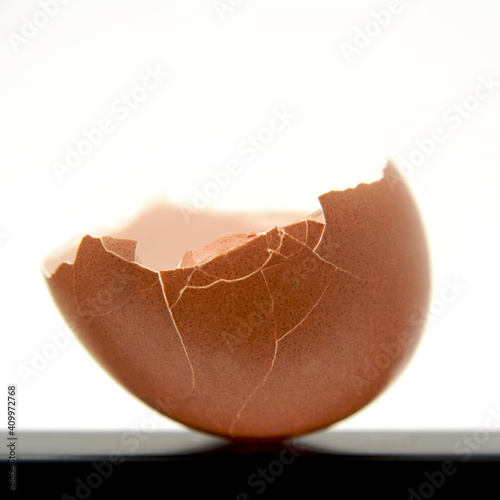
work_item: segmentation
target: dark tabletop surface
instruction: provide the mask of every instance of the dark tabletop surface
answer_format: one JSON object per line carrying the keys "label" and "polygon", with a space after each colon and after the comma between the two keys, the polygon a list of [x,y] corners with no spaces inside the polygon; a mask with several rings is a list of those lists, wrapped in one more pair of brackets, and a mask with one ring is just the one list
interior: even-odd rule
{"label": "dark tabletop surface", "polygon": [[[2,445],[0,454],[3,482],[7,491],[7,476],[15,482],[15,491],[8,493],[21,498],[51,498],[65,500],[131,498],[199,499],[210,498],[240,500],[268,498],[303,499],[389,499],[500,498],[500,433],[470,430],[458,431],[325,431],[280,443],[234,443],[197,432],[184,431],[42,432],[16,430],[16,461],[14,466],[7,461],[7,447]],[[8,436],[3,433],[3,443],[7,442]]]}

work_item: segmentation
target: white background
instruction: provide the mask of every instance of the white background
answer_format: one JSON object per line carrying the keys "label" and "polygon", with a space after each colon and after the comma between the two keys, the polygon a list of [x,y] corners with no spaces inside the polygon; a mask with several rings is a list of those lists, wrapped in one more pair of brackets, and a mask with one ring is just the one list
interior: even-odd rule
{"label": "white background", "polygon": [[[14,382],[18,387],[18,426],[24,429],[136,429],[148,421],[161,428],[178,428],[176,423],[157,415],[116,384],[67,331],[43,281],[41,262],[64,242],[130,217],[156,199],[192,203],[195,191],[205,189],[212,173],[224,169],[229,161],[237,161],[242,171],[210,201],[210,209],[292,209],[307,214],[317,209],[319,194],[379,178],[388,157],[400,165],[413,154],[419,165],[404,172],[427,228],[433,268],[433,312],[419,349],[401,377],[372,404],[336,427],[347,429],[473,429],[483,426],[489,413],[500,410],[500,341],[498,325],[498,255],[500,87],[479,88],[480,102],[473,97],[481,81],[500,82],[500,4],[494,0],[402,0],[389,19],[375,13],[398,4],[390,1],[272,0],[242,0],[226,11],[216,9],[212,0],[84,0],[72,0],[53,9],[50,19],[37,1],[0,1],[0,278],[2,387]],[[65,163],[68,147],[77,147],[84,137],[82,131],[93,129],[105,118],[112,121],[114,129],[71,171],[56,176],[54,163]],[[286,110],[295,117],[252,161],[239,150],[243,142],[266,126],[276,110]],[[153,90],[134,93],[142,99],[129,114],[117,103],[140,84],[150,68],[169,73]],[[21,376],[22,367],[33,367],[34,358],[50,351],[51,335],[59,332],[66,341],[55,356],[29,377]],[[415,141],[427,141],[438,127],[445,137],[423,160]],[[466,105],[464,117],[457,119],[459,106]]]}

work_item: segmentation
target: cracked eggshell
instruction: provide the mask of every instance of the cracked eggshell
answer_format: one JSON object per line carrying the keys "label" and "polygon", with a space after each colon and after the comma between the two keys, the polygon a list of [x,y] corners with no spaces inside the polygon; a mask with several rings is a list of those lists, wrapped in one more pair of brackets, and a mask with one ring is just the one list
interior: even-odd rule
{"label": "cracked eggshell", "polygon": [[63,262],[46,280],[59,309],[88,351],[127,389],[159,412],[189,427],[236,440],[283,439],[321,429],[353,414],[375,398],[406,364],[421,334],[422,325],[411,321],[412,315],[428,308],[430,281],[428,253],[423,227],[411,195],[395,168],[389,163],[381,180],[342,191],[331,191],[320,196],[325,223],[309,218],[259,233],[238,234],[222,237],[199,250],[187,250],[177,269],[153,270],[136,261],[136,242],[129,239],[85,236],[81,241],[73,264]]}

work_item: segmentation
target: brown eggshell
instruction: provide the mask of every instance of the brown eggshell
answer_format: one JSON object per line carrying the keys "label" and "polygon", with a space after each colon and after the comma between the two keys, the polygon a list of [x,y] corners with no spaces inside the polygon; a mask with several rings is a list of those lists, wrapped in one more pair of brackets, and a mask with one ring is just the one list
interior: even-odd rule
{"label": "brown eggshell", "polygon": [[421,326],[410,322],[413,313],[428,307],[430,280],[428,254],[423,227],[411,195],[393,165],[388,165],[381,180],[342,191],[331,191],[320,196],[325,223],[309,218],[259,233],[241,233],[220,237],[199,250],[187,250],[177,268],[154,271],[136,261],[136,242],[125,238],[84,236],[73,264],[63,262],[46,281],[60,310],[87,349],[128,390],[160,412],[192,428],[238,440],[283,439],[324,428],[356,412],[379,395],[410,358],[421,334]]}

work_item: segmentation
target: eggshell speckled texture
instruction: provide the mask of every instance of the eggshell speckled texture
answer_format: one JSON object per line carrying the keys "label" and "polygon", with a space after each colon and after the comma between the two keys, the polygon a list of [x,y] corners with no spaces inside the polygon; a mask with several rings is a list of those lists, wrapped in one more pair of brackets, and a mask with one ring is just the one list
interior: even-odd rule
{"label": "eggshell speckled texture", "polygon": [[381,180],[342,191],[332,191],[320,196],[325,223],[310,218],[258,233],[254,232],[225,235],[200,249],[187,250],[177,268],[154,270],[136,262],[136,242],[125,238],[84,236],[72,265],[64,261],[46,280],[59,309],[87,349],[128,390],[160,412],[192,428],[235,439],[282,439],[321,429],[351,415],[375,398],[405,365],[420,338],[422,325],[411,324],[411,315],[428,307],[430,282],[429,261],[424,231],[414,201],[395,168],[389,163]]}

